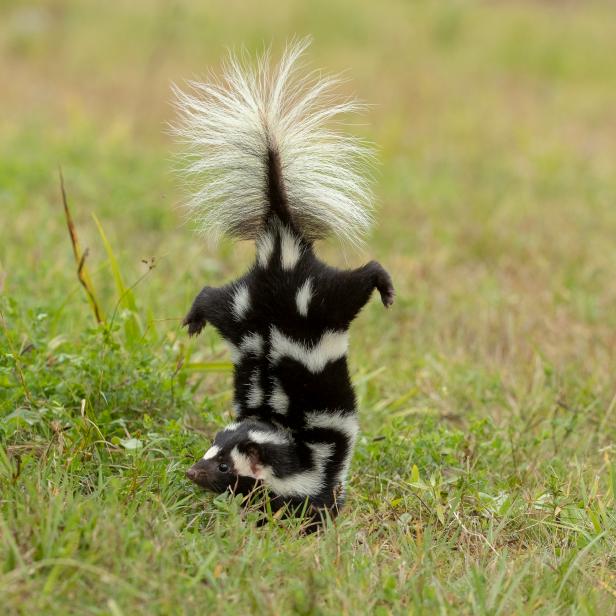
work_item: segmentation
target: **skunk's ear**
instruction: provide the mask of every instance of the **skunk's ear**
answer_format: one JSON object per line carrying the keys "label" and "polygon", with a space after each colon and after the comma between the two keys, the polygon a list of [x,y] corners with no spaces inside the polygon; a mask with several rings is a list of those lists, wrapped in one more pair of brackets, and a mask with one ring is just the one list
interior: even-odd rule
{"label": "skunk's ear", "polygon": [[260,445],[252,441],[247,441],[243,449],[249,460],[252,472],[257,477],[259,476],[259,472],[262,470],[263,464],[263,453]]}

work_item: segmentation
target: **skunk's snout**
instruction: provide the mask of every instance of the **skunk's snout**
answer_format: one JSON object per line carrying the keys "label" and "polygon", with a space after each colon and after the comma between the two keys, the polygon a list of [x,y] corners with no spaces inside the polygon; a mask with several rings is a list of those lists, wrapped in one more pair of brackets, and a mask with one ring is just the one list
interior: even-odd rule
{"label": "skunk's snout", "polygon": [[209,478],[208,465],[204,460],[200,460],[196,463],[186,471],[186,477],[193,482],[200,486],[205,488],[209,487]]}

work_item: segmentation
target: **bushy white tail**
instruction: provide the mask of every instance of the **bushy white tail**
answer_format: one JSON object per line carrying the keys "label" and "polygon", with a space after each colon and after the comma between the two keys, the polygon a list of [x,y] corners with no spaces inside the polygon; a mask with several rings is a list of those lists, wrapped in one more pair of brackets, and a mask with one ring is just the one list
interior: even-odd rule
{"label": "bushy white tail", "polygon": [[189,82],[190,90],[185,92],[174,86],[180,121],[173,131],[188,148],[185,158],[187,177],[195,182],[195,190],[188,204],[191,214],[201,230],[216,238],[223,234],[240,239],[255,239],[263,228],[272,205],[268,184],[273,153],[277,162],[286,207],[295,227],[309,241],[331,235],[357,244],[372,221],[372,197],[369,185],[363,173],[371,157],[371,150],[359,138],[343,135],[330,125],[341,114],[357,111],[363,107],[354,100],[336,101],[333,91],[339,80],[313,71],[304,76],[297,75],[297,61],[309,44],[306,39],[288,47],[280,63],[272,68],[268,51],[252,66],[245,57],[230,55],[221,79],[209,83]]}

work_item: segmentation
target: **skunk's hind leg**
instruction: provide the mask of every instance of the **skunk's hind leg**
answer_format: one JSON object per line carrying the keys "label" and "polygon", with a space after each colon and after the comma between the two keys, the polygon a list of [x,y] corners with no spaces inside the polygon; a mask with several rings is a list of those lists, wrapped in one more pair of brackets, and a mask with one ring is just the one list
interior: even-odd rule
{"label": "skunk's hind leg", "polygon": [[337,271],[328,282],[326,293],[327,306],[334,320],[343,325],[348,325],[353,320],[368,301],[374,289],[377,289],[380,294],[382,303],[386,307],[392,306],[394,299],[394,287],[389,273],[377,261],[372,261],[361,267],[348,271]]}
{"label": "skunk's hind leg", "polygon": [[183,321],[182,325],[186,327],[190,336],[199,335],[206,325],[208,320],[207,315],[208,300],[208,296],[211,296],[216,290],[206,286],[200,292],[194,300],[190,309]]}
{"label": "skunk's hind leg", "polygon": [[233,324],[229,308],[231,303],[232,293],[232,289],[228,286],[217,288],[207,286],[202,289],[195,299],[182,324],[187,327],[190,336],[198,335],[209,321],[220,333],[223,337],[228,338],[232,334]]}

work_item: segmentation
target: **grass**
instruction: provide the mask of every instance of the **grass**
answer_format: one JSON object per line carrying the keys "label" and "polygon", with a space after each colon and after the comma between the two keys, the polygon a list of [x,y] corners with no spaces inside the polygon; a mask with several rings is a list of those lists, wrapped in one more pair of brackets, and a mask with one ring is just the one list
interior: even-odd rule
{"label": "grass", "polygon": [[[616,21],[611,3],[358,2],[202,3],[185,1],[113,3],[5,2],[0,6],[0,82],[4,84],[0,122],[0,547],[0,603],[7,614],[290,614],[616,614],[616,275],[616,180],[613,144],[616,133]],[[358,95],[374,104],[358,133],[378,143],[382,165],[377,180],[379,222],[365,255],[345,254],[332,242],[320,247],[330,262],[345,266],[376,257],[393,273],[398,301],[388,314],[374,300],[354,325],[350,360],[361,408],[362,433],[352,467],[349,504],[341,517],[319,536],[301,537],[294,523],[277,520],[260,529],[232,498],[204,495],[184,479],[185,468],[202,453],[217,428],[231,419],[229,359],[213,330],[190,342],[179,324],[194,295],[207,280],[216,285],[240,273],[251,261],[251,246],[207,247],[181,219],[181,187],[171,172],[172,145],[163,127],[171,117],[169,85],[216,67],[227,45],[256,49],[270,39],[278,50],[288,37],[313,33],[312,61],[331,70],[346,70]],[[104,321],[99,326],[77,277],[58,186],[60,165],[87,269]]]}

